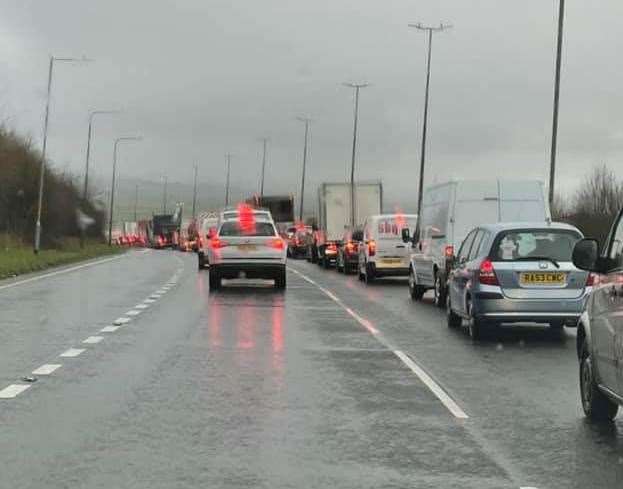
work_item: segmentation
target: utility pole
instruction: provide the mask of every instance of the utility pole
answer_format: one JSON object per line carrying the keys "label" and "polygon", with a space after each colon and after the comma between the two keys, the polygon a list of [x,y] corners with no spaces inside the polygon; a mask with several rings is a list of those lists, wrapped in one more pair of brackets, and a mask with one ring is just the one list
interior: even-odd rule
{"label": "utility pole", "polygon": [[418,193],[418,216],[420,216],[422,207],[424,178],[426,149],[427,128],[428,118],[429,96],[431,62],[432,46],[433,33],[443,31],[452,27],[451,25],[441,23],[437,26],[426,26],[420,23],[416,24],[409,24],[409,26],[428,33],[427,73],[426,78],[424,116],[421,147],[420,169]]}
{"label": "utility pole", "polygon": [[308,135],[311,119],[304,117],[298,117],[297,120],[304,122],[305,126],[305,132],[303,154],[303,158],[302,177],[300,198],[299,217],[299,221],[303,222],[304,195],[305,189],[305,183],[306,169],[308,146]]}
{"label": "utility pole", "polygon": [[197,184],[198,166],[196,163],[194,166],[194,182],[193,191],[192,212],[192,218],[194,221],[196,214],[196,208],[197,188]]}
{"label": "utility pole", "polygon": [[81,58],[63,58],[51,56],[49,58],[47,89],[46,104],[44,122],[43,144],[41,157],[39,181],[37,216],[35,227],[35,233],[33,250],[36,255],[39,251],[40,247],[41,227],[41,219],[43,200],[45,169],[49,119],[53,70],[55,62],[85,62],[92,61],[85,57]]}
{"label": "utility pole", "polygon": [[552,137],[551,142],[550,165],[549,194],[549,202],[551,207],[554,200],[555,186],[555,173],[557,150],[557,142],[559,107],[560,84],[561,72],[561,62],[563,39],[563,35],[565,8],[565,0],[559,0],[558,32],[557,41],[557,52],[555,72],[554,98],[553,107]]}
{"label": "utility pole", "polygon": [[114,208],[114,202],[116,179],[117,156],[118,152],[118,146],[120,142],[135,141],[139,141],[143,138],[139,136],[132,136],[130,137],[124,137],[116,138],[114,143],[113,158],[113,167],[111,187],[110,203],[109,216],[108,243],[110,247],[112,244],[112,231]]}
{"label": "utility pole", "polygon": [[138,184],[135,185],[135,190],[134,209],[134,222],[137,222],[137,213],[138,195]]}
{"label": "utility pole", "polygon": [[356,149],[358,121],[359,97],[360,89],[368,86],[368,83],[344,83],[345,86],[355,89],[354,104],[354,120],[353,131],[352,152],[351,165],[350,188],[351,212],[350,219],[351,227],[354,227],[356,222],[355,187],[354,179],[355,171]]}
{"label": "utility pole", "polygon": [[231,153],[227,153],[226,156],[226,163],[227,167],[226,174],[226,186],[225,203],[225,207],[229,206],[230,181],[230,177],[231,157]]}
{"label": "utility pole", "polygon": [[163,205],[162,210],[163,208],[163,214],[166,214],[167,210],[167,189],[168,179],[166,175],[163,175]]}
{"label": "utility pole", "polygon": [[263,201],[264,192],[265,170],[266,162],[267,148],[267,144],[268,138],[264,137],[263,139],[262,137],[263,147],[263,152],[261,172],[260,193],[260,197],[262,203]]}

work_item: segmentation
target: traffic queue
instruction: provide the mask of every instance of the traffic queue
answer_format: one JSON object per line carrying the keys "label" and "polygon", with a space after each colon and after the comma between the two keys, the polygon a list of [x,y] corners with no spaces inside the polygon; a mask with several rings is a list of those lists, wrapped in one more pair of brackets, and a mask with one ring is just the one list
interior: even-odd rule
{"label": "traffic queue", "polygon": [[596,420],[612,420],[623,403],[623,289],[623,225],[620,214],[600,255],[600,243],[585,238],[579,229],[569,224],[552,221],[542,182],[535,180],[493,180],[449,182],[429,187],[424,191],[420,215],[395,212],[383,213],[381,182],[359,183],[353,188],[343,183],[326,183],[319,186],[318,219],[311,223],[295,222],[291,197],[267,199],[270,205],[280,204],[276,215],[256,198],[216,213],[202,213],[192,224],[194,230],[183,237],[182,251],[196,251],[199,270],[208,269],[210,292],[217,292],[223,285],[223,279],[269,279],[276,289],[286,289],[287,259],[303,259],[346,275],[355,274],[366,287],[387,278],[402,277],[409,297],[419,302],[431,290],[433,306],[445,310],[447,326],[452,329],[464,328],[474,341],[496,336],[502,327],[547,326],[554,334],[562,336],[565,327],[576,328],[582,405],[586,415]]}

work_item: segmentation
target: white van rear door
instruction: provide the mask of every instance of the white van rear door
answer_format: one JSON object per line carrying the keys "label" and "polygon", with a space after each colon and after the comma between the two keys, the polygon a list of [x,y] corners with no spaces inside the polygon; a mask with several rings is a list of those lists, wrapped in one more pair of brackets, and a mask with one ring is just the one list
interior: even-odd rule
{"label": "white van rear door", "polygon": [[380,266],[384,267],[409,268],[409,246],[402,241],[402,229],[406,227],[413,233],[417,223],[415,217],[408,217],[401,215],[383,217],[370,223],[374,227],[374,235],[376,236],[377,252],[378,258],[377,262]]}
{"label": "white van rear door", "polygon": [[549,216],[549,208],[546,202],[542,183],[538,181],[521,181],[499,180],[500,194],[500,222],[544,222]]}

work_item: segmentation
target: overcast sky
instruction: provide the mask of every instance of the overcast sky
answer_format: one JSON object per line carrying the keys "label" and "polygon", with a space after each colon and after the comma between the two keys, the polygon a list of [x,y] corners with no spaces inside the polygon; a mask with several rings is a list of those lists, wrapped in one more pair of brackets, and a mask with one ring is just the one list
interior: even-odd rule
{"label": "overcast sky", "polygon": [[[96,60],[88,64],[59,64],[55,66],[48,152],[55,166],[83,173],[89,109],[124,108],[121,116],[103,116],[96,120],[92,157],[93,170],[106,179],[110,174],[114,136],[141,134],[145,141],[121,148],[120,174],[156,180],[165,173],[174,181],[192,181],[192,162],[199,162],[202,182],[224,183],[224,153],[232,151],[232,179],[240,186],[257,187],[263,135],[271,138],[265,191],[299,190],[303,126],[295,117],[306,114],[313,118],[308,191],[321,181],[345,180],[349,174],[354,94],[340,82],[365,80],[372,84],[361,92],[357,178],[383,180],[387,194],[409,201],[416,198],[425,75],[426,35],[407,27],[408,22],[451,23],[455,27],[434,37],[427,183],[453,177],[509,176],[546,178],[548,173],[557,10],[557,0],[137,0],[0,0],[0,112],[6,123],[41,144],[48,56],[87,56]],[[561,99],[558,179],[563,187],[572,188],[591,165],[604,162],[620,173],[623,149],[623,100],[622,33],[623,4],[620,0],[568,1]]]}

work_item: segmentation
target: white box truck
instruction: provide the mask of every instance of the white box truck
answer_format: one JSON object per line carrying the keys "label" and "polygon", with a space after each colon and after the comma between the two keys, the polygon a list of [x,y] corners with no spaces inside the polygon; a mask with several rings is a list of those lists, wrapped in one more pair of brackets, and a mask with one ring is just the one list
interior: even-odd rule
{"label": "white box truck", "polygon": [[[318,191],[318,228],[314,233],[314,238],[311,243],[309,252],[311,259],[327,268],[335,263],[337,256],[337,250],[345,230],[351,227],[351,188],[350,183],[322,183]],[[370,215],[380,214],[382,210],[382,203],[383,195],[381,182],[361,182],[355,184],[355,227],[362,226],[366,218]]]}
{"label": "white box truck", "polygon": [[479,225],[501,222],[544,222],[551,219],[549,205],[545,195],[543,182],[536,180],[518,180],[491,179],[477,180],[453,181],[428,187],[424,191],[421,214],[418,221],[418,230],[410,241],[411,251],[409,278],[409,288],[411,297],[418,301],[427,290],[433,289],[435,302],[440,307],[445,307],[447,292],[447,273],[455,252],[471,229]]}

